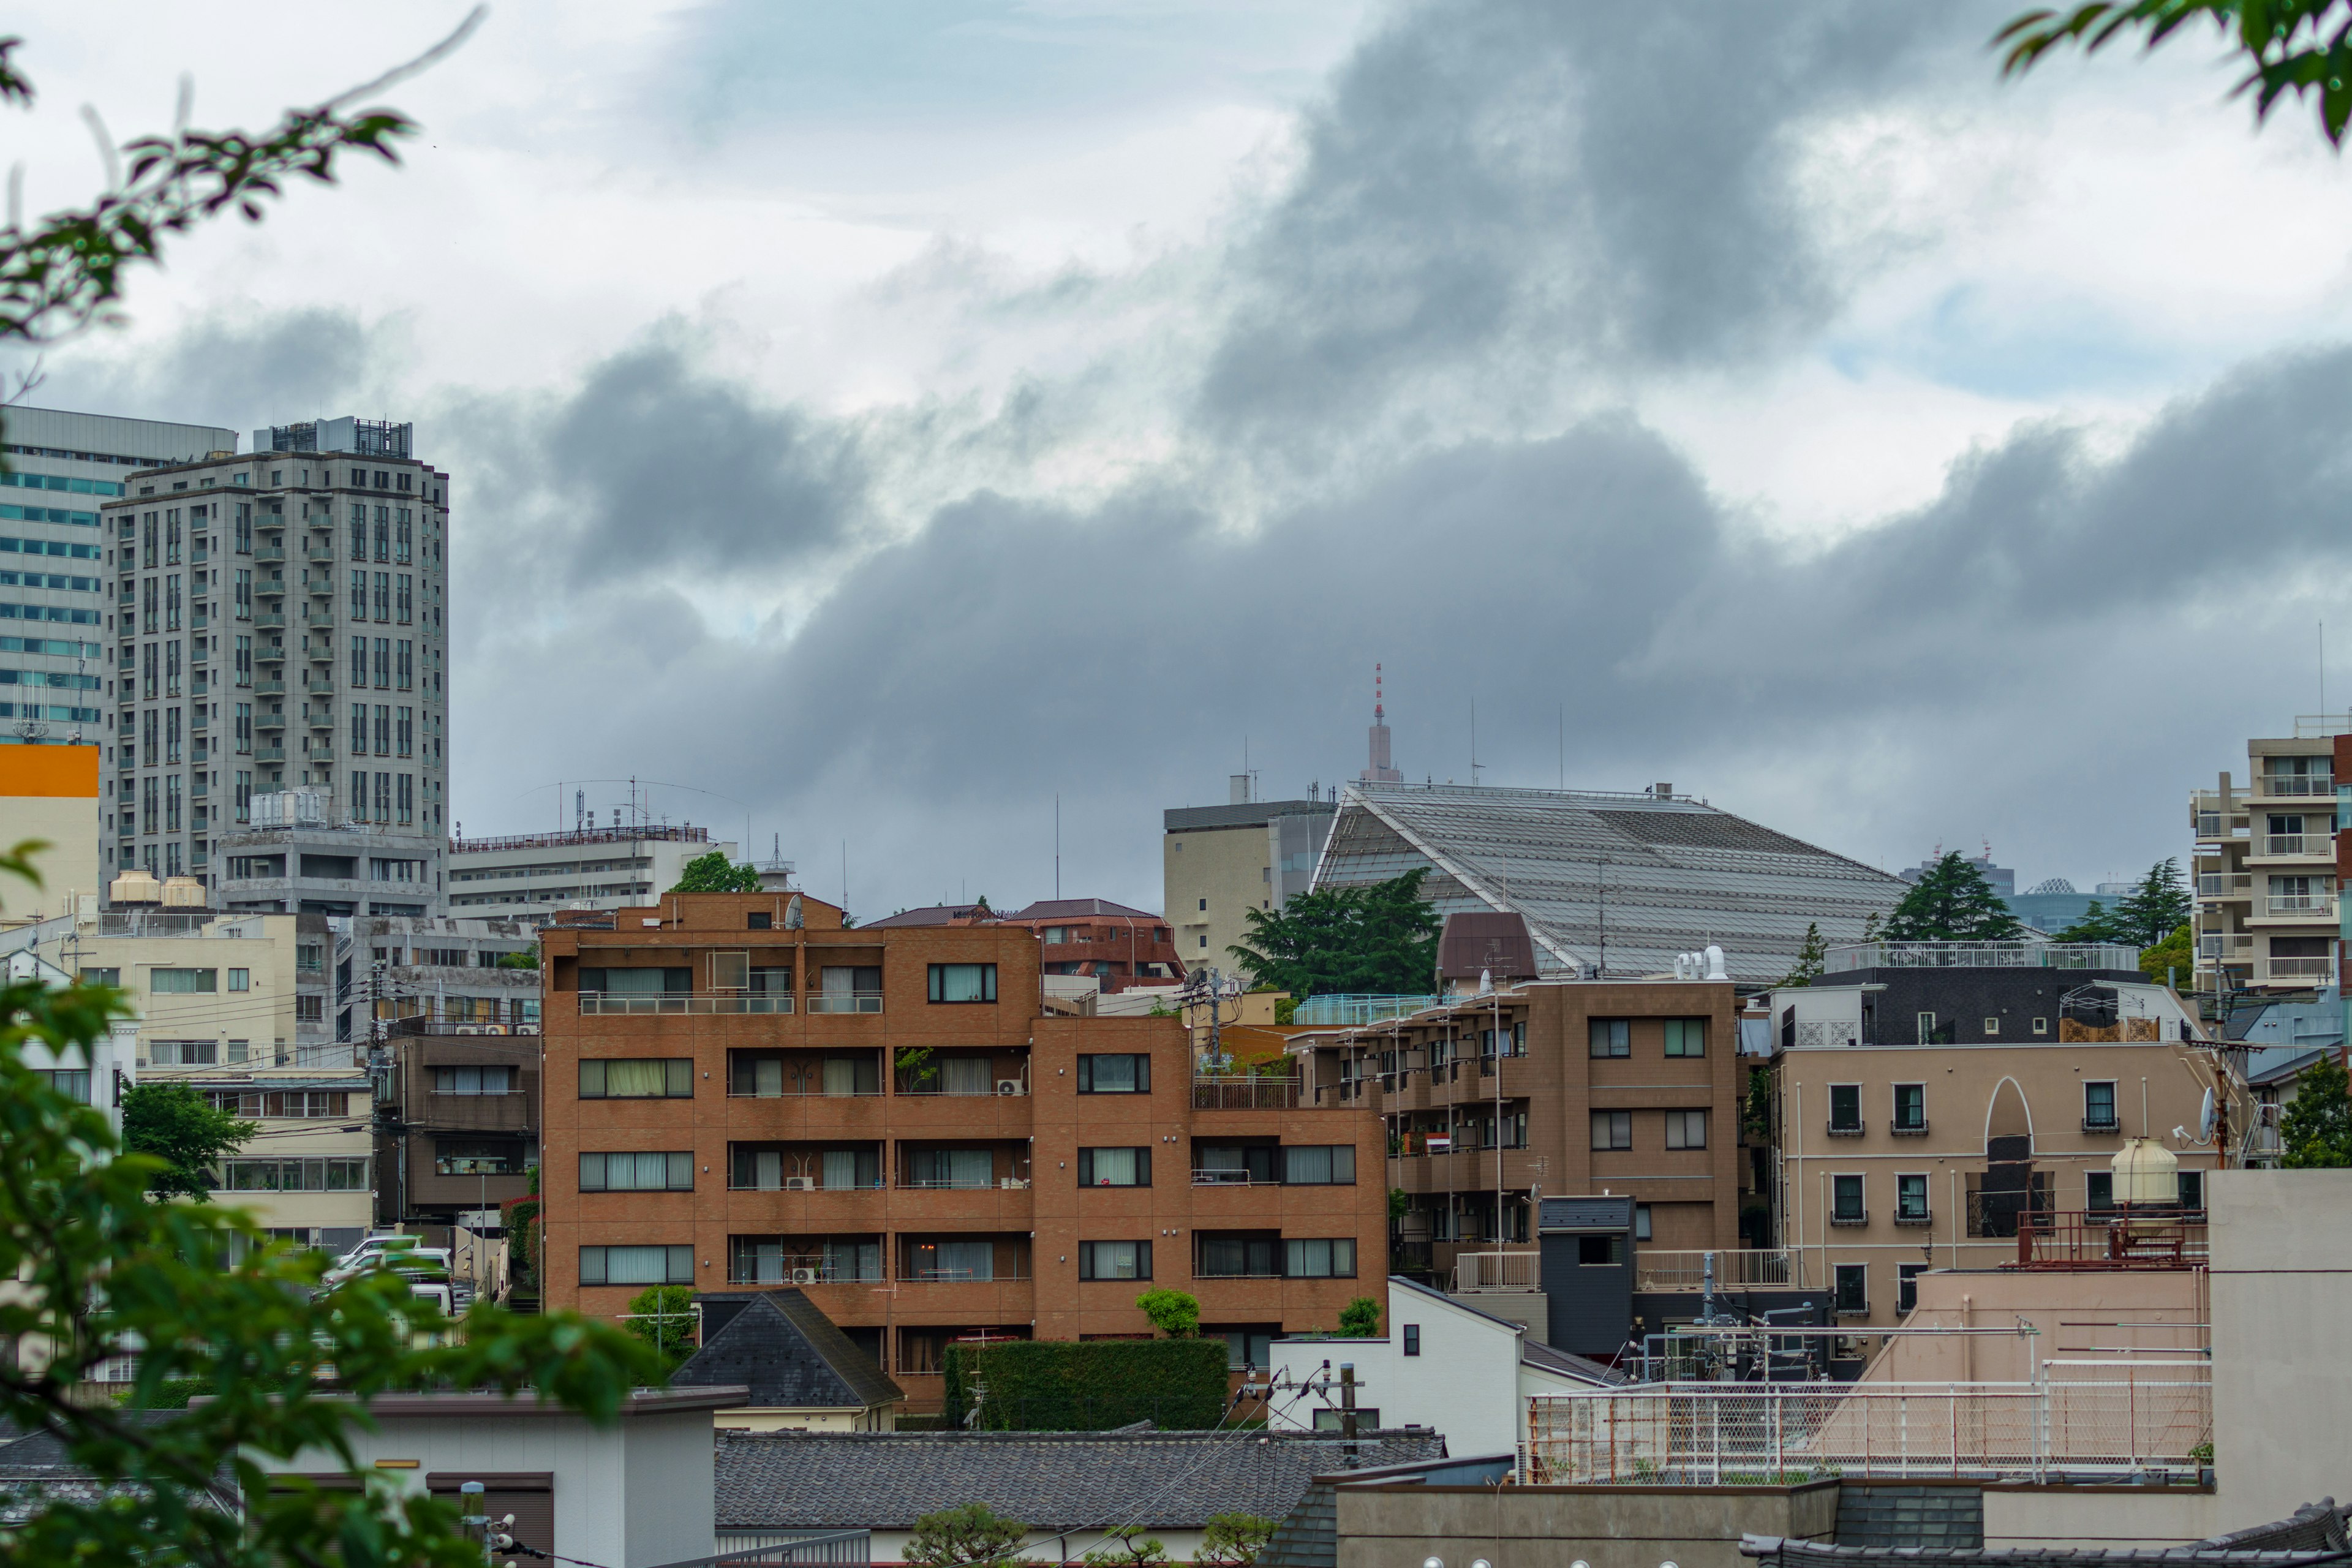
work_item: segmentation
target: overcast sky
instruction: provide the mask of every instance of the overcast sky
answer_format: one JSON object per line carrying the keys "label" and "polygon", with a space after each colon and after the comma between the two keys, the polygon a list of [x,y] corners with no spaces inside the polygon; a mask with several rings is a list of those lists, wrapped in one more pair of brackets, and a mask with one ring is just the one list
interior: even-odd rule
{"label": "overcast sky", "polygon": [[[2321,703],[2320,623],[2347,577],[2352,220],[2342,164],[2292,105],[2258,134],[2205,42],[2000,80],[1986,42],[2012,7],[1828,0],[1661,5],[1057,0],[846,5],[500,4],[458,56],[389,96],[425,124],[404,167],[294,194],[262,226],[216,226],[136,279],[126,325],[51,354],[40,405],[250,427],[342,412],[415,420],[421,455],[453,474],[453,813],[470,835],[558,824],[557,780],[659,779],[658,809],[785,848],[814,890],[866,913],[984,892],[1002,906],[1051,894],[1058,792],[1064,890],[1159,907],[1160,808],[1221,802],[1244,757],[1282,797],[1361,769],[1373,662],[1383,663],[1399,767],[1447,781],[1489,784],[1557,784],[1580,787],[1633,790],[1656,780],[1889,869],[1985,841],[2028,882],[2121,877],[2189,847],[2183,794]],[[462,5],[49,8],[26,30],[40,109],[12,121],[32,211],[85,199],[100,176],[82,104],[123,139],[166,124],[184,70],[199,124],[248,124],[365,79],[457,24]]]}

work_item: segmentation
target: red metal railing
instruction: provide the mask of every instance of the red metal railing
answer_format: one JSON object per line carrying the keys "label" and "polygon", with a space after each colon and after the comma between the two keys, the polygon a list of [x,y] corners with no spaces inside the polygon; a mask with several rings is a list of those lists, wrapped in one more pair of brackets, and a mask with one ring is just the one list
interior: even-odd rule
{"label": "red metal railing", "polygon": [[2201,1212],[2116,1210],[2083,1213],[2022,1212],[2018,1216],[2018,1255],[2011,1268],[2087,1269],[2172,1268],[2204,1266],[2209,1257],[2205,1216]]}

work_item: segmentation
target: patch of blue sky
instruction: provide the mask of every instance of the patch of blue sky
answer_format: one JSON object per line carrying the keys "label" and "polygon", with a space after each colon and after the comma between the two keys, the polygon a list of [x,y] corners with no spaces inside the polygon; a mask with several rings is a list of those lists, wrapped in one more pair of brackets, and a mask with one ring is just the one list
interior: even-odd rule
{"label": "patch of blue sky", "polygon": [[2176,383],[2212,365],[2209,354],[2195,344],[2147,332],[2116,313],[2078,299],[1995,301],[1985,289],[1964,284],[1947,290],[1927,310],[1880,331],[1836,335],[1822,345],[1822,358],[1841,374],[1855,380],[1890,371],[1990,399],[2044,402],[2074,395],[2126,395]]}

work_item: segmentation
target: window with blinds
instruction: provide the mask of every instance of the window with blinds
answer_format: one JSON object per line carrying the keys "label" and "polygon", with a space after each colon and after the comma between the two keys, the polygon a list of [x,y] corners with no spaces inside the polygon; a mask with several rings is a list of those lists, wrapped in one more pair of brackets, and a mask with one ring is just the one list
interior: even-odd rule
{"label": "window with blinds", "polygon": [[580,1064],[580,1097],[585,1099],[662,1098],[690,1098],[692,1094],[692,1061],[688,1058],[605,1058],[583,1060]]}

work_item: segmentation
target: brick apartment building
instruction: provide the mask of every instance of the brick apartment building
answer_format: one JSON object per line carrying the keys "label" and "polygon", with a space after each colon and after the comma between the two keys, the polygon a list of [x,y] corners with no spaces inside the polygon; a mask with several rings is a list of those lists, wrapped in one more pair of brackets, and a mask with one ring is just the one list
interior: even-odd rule
{"label": "brick apartment building", "polygon": [[1610,1193],[1633,1196],[1635,1258],[1740,1247],[1739,1094],[1747,1066],[1738,1059],[1733,984],[1724,981],[1609,981],[1509,984],[1489,997],[1465,994],[1393,1021],[1305,1037],[1297,1046],[1313,1058],[1317,1098],[1372,1109],[1385,1123],[1391,1184],[1409,1194],[1396,1263],[1400,1270],[1450,1279],[1457,1255],[1534,1245],[1531,1217],[1538,1197]]}
{"label": "brick apartment building", "polygon": [[649,1284],[800,1287],[907,1388],[917,1409],[939,1399],[940,1358],[949,1342],[970,1334],[1057,1339],[1150,1334],[1134,1298],[1150,1284],[1188,1290],[1201,1299],[1203,1328],[1259,1365],[1273,1335],[1333,1326],[1349,1298],[1379,1292],[1388,1265],[1381,1125],[1360,1102],[1321,1101],[1289,1079],[1195,1081],[1188,1038],[1176,1019],[1045,1016],[1040,1005],[1040,942],[1025,926],[968,923],[845,930],[837,909],[799,894],[677,895],[613,914],[609,929],[553,928],[545,932],[544,1256],[549,1305],[616,1316]]}

